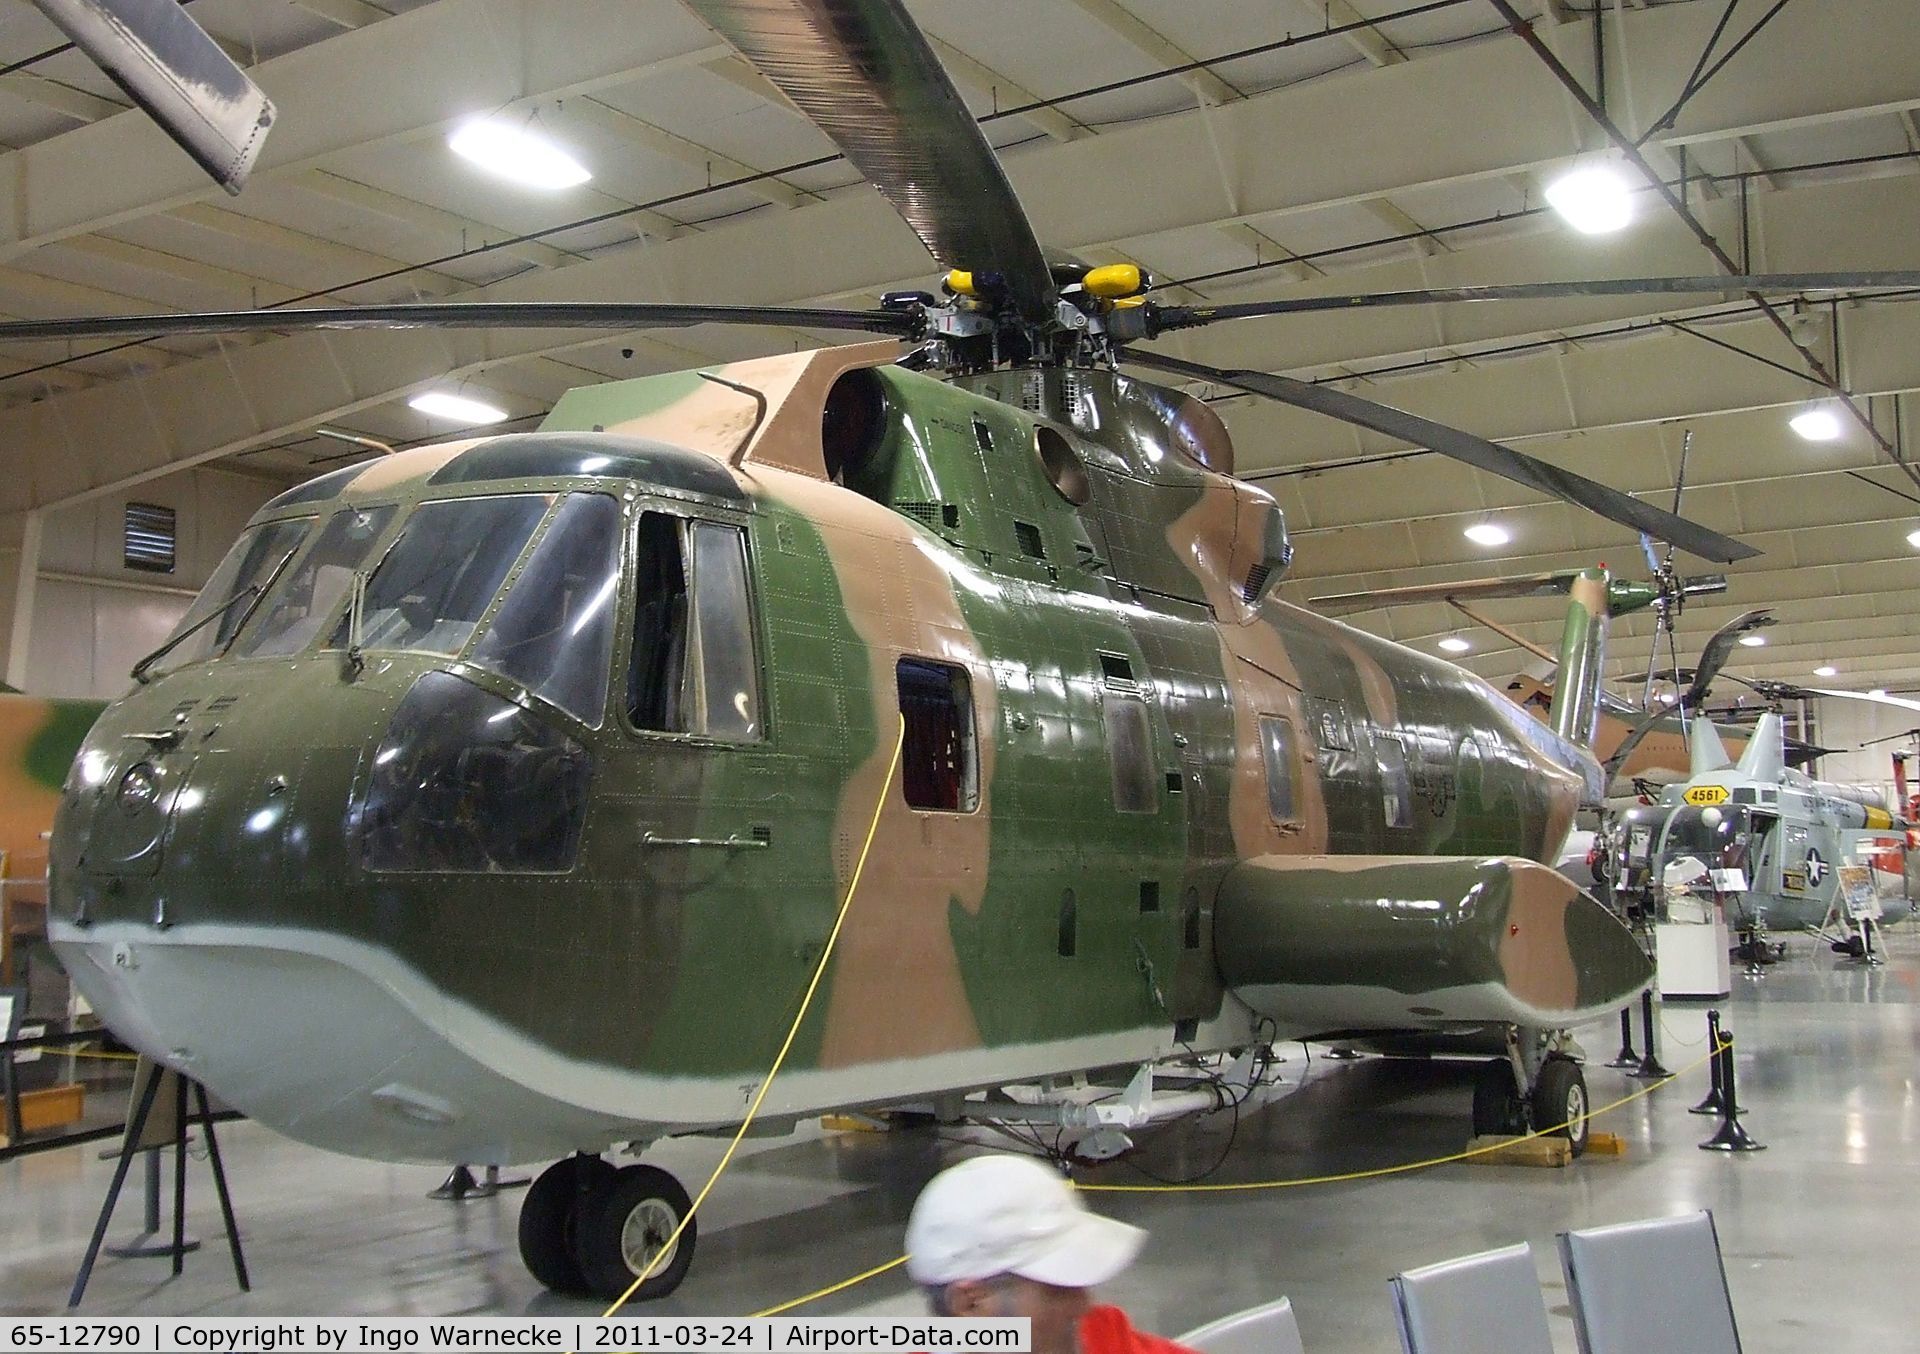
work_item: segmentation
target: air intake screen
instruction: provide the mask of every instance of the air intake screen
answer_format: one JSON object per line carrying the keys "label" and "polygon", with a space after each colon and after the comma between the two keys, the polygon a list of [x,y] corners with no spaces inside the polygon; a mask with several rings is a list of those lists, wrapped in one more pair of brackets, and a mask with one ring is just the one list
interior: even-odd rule
{"label": "air intake screen", "polygon": [[159,573],[171,573],[175,570],[176,514],[173,508],[150,504],[131,502],[126,505],[124,523],[124,564],[126,568]]}

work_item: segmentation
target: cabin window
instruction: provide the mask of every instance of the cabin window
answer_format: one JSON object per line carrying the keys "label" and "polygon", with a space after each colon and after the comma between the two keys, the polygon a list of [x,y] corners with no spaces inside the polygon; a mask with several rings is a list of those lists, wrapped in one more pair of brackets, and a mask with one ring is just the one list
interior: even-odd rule
{"label": "cabin window", "polygon": [[1262,716],[1260,720],[1261,741],[1266,773],[1270,814],[1276,822],[1285,823],[1296,820],[1294,779],[1295,750],[1293,725],[1289,719],[1275,716]]}
{"label": "cabin window", "polygon": [[1376,743],[1376,760],[1380,771],[1384,814],[1387,825],[1393,828],[1406,828],[1411,824],[1411,800],[1408,767],[1404,745],[1396,736],[1381,736]]}
{"label": "cabin window", "polygon": [[[451,656],[463,650],[507,574],[553,500],[547,495],[515,495],[447,500],[423,504],[406,519],[395,542],[368,581],[363,604],[359,640],[365,649],[417,651]],[[350,616],[343,616],[326,647],[343,648],[350,644]]]}
{"label": "cabin window", "polygon": [[1155,813],[1158,808],[1158,776],[1152,760],[1150,723],[1146,704],[1138,698],[1118,695],[1109,689],[1104,698],[1105,728],[1112,769],[1113,798],[1116,810],[1123,813]]}
{"label": "cabin window", "polygon": [[369,508],[347,508],[334,512],[299,565],[282,574],[260,606],[261,618],[234,650],[237,657],[287,655],[302,651],[346,598],[355,572],[366,567],[375,545],[395,511],[392,504]]}
{"label": "cabin window", "polygon": [[972,812],[978,804],[977,756],[969,676],[962,667],[917,658],[900,658],[897,667],[899,705],[905,726],[901,768],[902,790],[912,808],[950,812]]}
{"label": "cabin window", "polygon": [[471,656],[473,662],[525,683],[531,692],[598,728],[606,711],[606,675],[612,652],[620,563],[621,508],[611,496],[598,493],[574,493],[562,501]]}
{"label": "cabin window", "polygon": [[699,728],[709,736],[735,741],[752,741],[762,736],[759,708],[759,678],[749,602],[744,533],[736,527],[698,521],[690,526],[693,560],[695,636],[699,676],[695,688],[699,698]]}
{"label": "cabin window", "polygon": [[633,726],[642,730],[698,734],[730,741],[753,741],[762,737],[758,663],[753,639],[744,534],[738,527],[708,522],[685,522],[665,514],[647,513],[640,518],[636,556],[636,608],[632,650],[628,670],[627,710]]}
{"label": "cabin window", "polygon": [[259,595],[268,589],[314,523],[312,515],[257,525],[244,532],[227,553],[170,637],[186,636],[165,657],[167,667],[176,667],[220,652],[257,606]]}

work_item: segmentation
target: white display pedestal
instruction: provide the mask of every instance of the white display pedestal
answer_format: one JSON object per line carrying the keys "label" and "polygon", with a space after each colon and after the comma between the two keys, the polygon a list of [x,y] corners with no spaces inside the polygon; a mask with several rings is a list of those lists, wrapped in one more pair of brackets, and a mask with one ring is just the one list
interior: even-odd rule
{"label": "white display pedestal", "polygon": [[1721,910],[1716,906],[1711,923],[1657,923],[1654,927],[1658,987],[1664,999],[1724,999],[1731,994],[1731,977],[1729,957],[1730,935]]}

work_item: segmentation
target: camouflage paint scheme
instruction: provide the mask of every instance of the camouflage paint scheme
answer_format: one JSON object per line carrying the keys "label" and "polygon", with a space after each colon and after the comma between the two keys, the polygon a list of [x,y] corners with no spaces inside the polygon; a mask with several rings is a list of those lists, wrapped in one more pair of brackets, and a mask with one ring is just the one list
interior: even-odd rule
{"label": "camouflage paint scheme", "polygon": [[0,688],[0,851],[3,855],[8,902],[44,902],[50,834],[61,795],[61,785],[85,735],[105,706],[105,702],[34,697]]}
{"label": "camouflage paint scheme", "polygon": [[[592,729],[475,663],[371,649],[354,677],[337,651],[189,663],[138,689],[103,718],[70,780],[56,835],[54,937],[77,979],[122,1035],[276,1128],[334,1150],[402,1160],[521,1161],[734,1122],[772,1059],[842,898],[895,746],[898,659],[918,655],[965,671],[977,744],[978,807],[969,813],[918,810],[887,788],[873,853],[823,989],[763,1113],[770,1122],[1029,1079],[1352,1024],[1357,1011],[1383,1031],[1570,1024],[1612,1011],[1651,977],[1644,955],[1601,907],[1547,868],[1599,770],[1568,729],[1548,729],[1471,673],[1270,598],[1262,584],[1284,567],[1284,527],[1269,495],[1235,478],[1224,426],[1200,401],[1099,370],[1016,370],[939,381],[893,365],[900,348],[877,343],[611,384],[569,393],[538,432],[420,449],[329,476],[266,505],[256,522],[325,513],[338,504],[399,504],[467,494],[588,489],[617,497],[628,520],[628,570],[610,680],[621,690],[634,618],[631,518],[656,510],[744,527],[751,564],[766,737],[742,744],[628,728],[619,699]],[[418,677],[447,670],[576,738],[593,756],[593,783],[576,864],[561,874],[374,873],[361,866],[360,809],[381,733]],[[1570,622],[1570,649],[1592,655],[1603,636],[1607,583],[1595,574]],[[1284,815],[1269,792],[1262,719],[1286,720]],[[152,804],[131,814],[113,793],[130,765],[145,761],[160,783]],[[1403,931],[1387,918],[1424,906],[1428,924]],[[764,850],[675,846],[755,837]],[[1129,756],[1113,730],[1145,726]]]}

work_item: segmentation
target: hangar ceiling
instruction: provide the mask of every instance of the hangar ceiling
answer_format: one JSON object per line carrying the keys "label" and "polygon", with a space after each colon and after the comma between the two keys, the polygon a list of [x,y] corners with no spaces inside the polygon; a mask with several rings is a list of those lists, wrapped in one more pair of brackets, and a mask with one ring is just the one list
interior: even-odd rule
{"label": "hangar ceiling", "polygon": [[[1920,268],[1920,7],[1906,0],[1513,1],[1511,7],[1667,185],[1638,193],[1636,223],[1611,237],[1577,236],[1543,202],[1547,181],[1609,147],[1608,132],[1491,0],[908,0],[1002,155],[1042,239],[1097,262],[1137,260],[1163,280],[1163,300],[1235,302],[1294,295],[1568,278],[1725,272],[1700,235],[1750,272]],[[912,235],[809,123],[675,0],[185,0],[279,105],[280,117],[244,195],[222,194],[29,5],[12,0],[0,15],[0,305],[6,316],[435,299],[871,303],[886,289],[929,286],[935,271]],[[1668,506],[1685,434],[1693,433],[1684,513],[1767,552],[1732,569],[1730,592],[1690,604],[1678,626],[1683,662],[1732,614],[1770,604],[1780,617],[1764,648],[1741,650],[1732,673],[1860,688],[1920,686],[1918,468],[1920,306],[1910,294],[1782,300],[1773,316],[1739,294],[1369,310],[1239,322],[1160,342],[1177,356],[1325,381],[1484,434]],[[404,331],[0,348],[0,436],[15,470],[0,487],[6,522],[214,460],[293,481],[361,454],[314,433],[322,425],[405,445],[460,433],[406,407],[408,394],[462,384],[529,425],[569,386],[836,341],[825,333],[700,328],[628,336]],[[1309,413],[1203,387],[1236,436],[1241,467],[1286,507],[1298,551],[1287,597],[1589,564],[1643,567],[1633,534],[1502,480]],[[544,195],[488,179],[445,148],[452,126],[497,111],[525,120],[569,147],[596,175],[585,187]],[[1425,650],[1456,633],[1474,646],[1462,661],[1496,679],[1533,661],[1507,640],[1435,603],[1353,619]],[[1815,371],[1834,372],[1860,414],[1835,443],[1801,441],[1785,419],[1821,391]],[[1556,643],[1559,607],[1525,599],[1483,605],[1536,644]],[[1651,626],[1640,616],[1617,627],[1612,669],[1637,689]],[[1461,534],[1482,519],[1508,526],[1513,543],[1489,551]]]}

